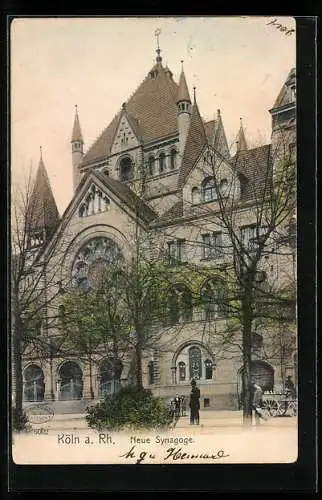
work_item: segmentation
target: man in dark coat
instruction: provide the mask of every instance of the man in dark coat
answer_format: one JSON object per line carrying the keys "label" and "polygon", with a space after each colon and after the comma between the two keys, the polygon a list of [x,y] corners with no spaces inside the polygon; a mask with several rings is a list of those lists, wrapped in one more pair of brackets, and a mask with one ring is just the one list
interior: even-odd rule
{"label": "man in dark coat", "polygon": [[195,424],[193,423],[199,424],[199,417],[200,401],[199,403],[200,396],[200,392],[199,388],[196,387],[196,381],[192,379],[191,384],[192,389],[190,395],[190,404],[189,402],[190,410],[190,424]]}

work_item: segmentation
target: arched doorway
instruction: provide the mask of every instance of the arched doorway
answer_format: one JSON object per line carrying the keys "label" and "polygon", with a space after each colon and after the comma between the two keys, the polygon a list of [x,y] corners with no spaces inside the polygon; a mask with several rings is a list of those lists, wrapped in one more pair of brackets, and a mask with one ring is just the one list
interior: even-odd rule
{"label": "arched doorway", "polygon": [[59,374],[60,383],[59,398],[61,400],[73,400],[82,398],[83,390],[83,374],[81,369],[77,363],[70,361],[65,363],[60,367]]}
{"label": "arched doorway", "polygon": [[99,396],[102,397],[107,394],[112,394],[117,391],[120,387],[120,379],[123,368],[123,364],[119,359],[107,358],[102,361],[99,367]]}
{"label": "arched doorway", "polygon": [[45,386],[44,381],[44,374],[42,370],[39,366],[33,364],[26,367],[24,371],[24,401],[43,401],[44,397]]}
{"label": "arched doorway", "polygon": [[[271,365],[264,361],[257,360],[252,362],[251,369],[251,380],[262,388],[263,392],[268,391],[273,391],[274,387],[274,369]],[[243,388],[243,367],[241,367],[238,373],[238,383],[237,387],[239,404],[241,405],[242,400]]]}

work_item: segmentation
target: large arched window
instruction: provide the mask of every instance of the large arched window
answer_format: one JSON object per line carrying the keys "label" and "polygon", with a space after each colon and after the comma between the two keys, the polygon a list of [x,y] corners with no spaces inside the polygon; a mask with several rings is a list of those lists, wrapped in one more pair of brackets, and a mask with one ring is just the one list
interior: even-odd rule
{"label": "large arched window", "polygon": [[181,322],[188,322],[192,320],[193,309],[192,304],[192,295],[190,290],[186,286],[182,285],[176,285],[170,289],[168,296],[168,322],[171,324],[175,324]]}
{"label": "large arched window", "polygon": [[212,320],[219,316],[224,314],[227,310],[228,305],[228,301],[227,292],[225,284],[223,280],[218,278],[214,278],[209,280],[201,287],[201,302],[203,307],[204,313],[204,318],[207,320]]}
{"label": "large arched window", "polygon": [[44,398],[45,385],[44,382],[44,374],[42,370],[38,365],[32,364],[27,367],[24,371],[24,401],[42,401]]}
{"label": "large arched window", "polygon": [[215,181],[213,177],[207,177],[203,182],[203,198],[204,202],[207,202],[215,200],[218,198],[217,193],[215,186]]}
{"label": "large arched window", "polygon": [[123,257],[121,251],[114,241],[106,237],[95,237],[84,244],[78,252],[74,261],[72,271],[72,285],[84,291],[91,289],[98,289],[102,283],[104,273],[110,265],[120,265],[123,261]]}
{"label": "large arched window", "polygon": [[194,379],[202,381],[212,380],[213,378],[215,366],[214,358],[202,344],[192,343],[186,345],[181,349],[176,357],[175,366],[176,370],[176,374],[175,378],[177,383],[184,382],[188,380]]}
{"label": "large arched window", "polygon": [[81,369],[78,364],[72,361],[64,362],[59,371],[60,389],[59,400],[66,400],[81,399],[83,392],[83,374]]}
{"label": "large arched window", "polygon": [[163,173],[165,169],[165,155],[162,151],[159,155],[159,173]]}
{"label": "large arched window", "polygon": [[128,182],[132,180],[133,172],[133,167],[131,158],[127,157],[126,157],[121,160],[120,165],[120,180],[123,182]]}
{"label": "large arched window", "polygon": [[170,155],[170,166],[171,170],[174,170],[176,167],[177,151],[174,149],[172,149]]}

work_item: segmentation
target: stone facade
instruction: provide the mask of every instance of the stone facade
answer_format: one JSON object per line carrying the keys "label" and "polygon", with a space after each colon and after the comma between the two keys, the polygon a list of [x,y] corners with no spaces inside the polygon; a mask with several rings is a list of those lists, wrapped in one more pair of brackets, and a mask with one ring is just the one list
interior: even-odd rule
{"label": "stone facade", "polygon": [[[106,238],[101,241],[114,241],[126,260],[130,257],[137,231],[149,242],[147,249],[151,256],[167,251],[169,243],[185,242],[184,260],[191,264],[216,267],[221,278],[225,280],[224,267],[233,257],[229,250],[207,263],[203,243],[204,234],[221,232],[222,242],[230,240],[218,221],[218,200],[204,200],[206,180],[212,176],[212,166],[206,161],[210,146],[215,152],[218,178],[228,191],[227,198],[242,199],[242,180],[249,172],[242,176],[229,152],[220,111],[216,121],[205,123],[200,116],[196,101],[191,104],[183,71],[178,85],[174,82],[171,71],[163,67],[160,57],[139,88],[122,107],[119,113],[86,154],[83,154],[83,143],[77,110],[72,137],[72,159],[75,193],[52,238],[45,245],[43,255],[50,257],[49,275],[60,271],[56,281],[67,289],[71,285],[73,272],[80,250],[96,238]],[[207,329],[202,306],[195,305],[189,318],[166,330],[163,343],[143,354],[143,384],[165,399],[177,394],[189,395],[191,378],[197,378],[201,393],[202,408],[227,409],[238,409],[241,386],[242,352],[231,349],[224,352],[220,344],[220,332],[226,328],[226,316],[217,311],[212,320],[212,334]],[[113,381],[109,376],[103,377],[98,364],[93,364],[91,385],[88,362],[76,355],[68,359],[56,354],[40,359],[27,353],[24,360],[26,399],[53,399],[58,400],[99,398],[102,383],[111,391]],[[279,134],[284,126],[288,144],[295,143],[295,109],[294,74],[292,70],[272,110],[272,147],[277,148]],[[253,353],[253,359],[259,371],[274,379],[273,384],[277,388],[281,383],[281,370],[296,376],[296,339],[281,368],[280,358],[272,356],[269,362],[262,359],[262,345]],[[294,274],[294,255],[276,255],[273,251],[271,256],[260,264],[271,282],[287,283]],[[234,223],[239,227],[254,223],[253,199],[241,203]],[[129,356],[124,358],[120,383],[129,383],[131,364]],[[48,312],[48,319],[59,310],[59,294]],[[200,295],[202,284],[190,282],[195,294]],[[47,336],[60,334],[52,331]]]}

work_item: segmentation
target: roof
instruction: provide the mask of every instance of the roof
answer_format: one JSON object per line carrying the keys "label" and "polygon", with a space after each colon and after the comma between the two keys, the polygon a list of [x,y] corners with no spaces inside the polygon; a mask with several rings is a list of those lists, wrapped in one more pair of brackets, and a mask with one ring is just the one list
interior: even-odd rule
{"label": "roof", "polygon": [[204,127],[208,143],[212,143],[212,138],[213,140],[214,133],[216,126],[216,120],[210,120],[212,121],[204,122]]}
{"label": "roof", "polygon": [[40,230],[45,228],[50,232],[54,230],[59,220],[59,214],[55,200],[53,195],[48,175],[41,156],[36,176],[35,181],[28,205],[30,220],[30,225],[32,230]]}
{"label": "roof", "polygon": [[182,70],[180,75],[179,84],[176,101],[178,102],[181,101],[187,101],[191,102],[186,80],[185,75],[183,70]]}
{"label": "roof", "polygon": [[254,196],[261,197],[263,196],[265,190],[271,186],[272,176],[273,171],[272,168],[271,145],[267,144],[253,149],[237,152],[235,156],[231,159],[231,164],[241,176],[241,199],[245,201],[254,199]]}
{"label": "roof", "polygon": [[187,177],[190,173],[202,151],[204,147],[207,143],[207,139],[203,121],[201,118],[198,107],[195,102],[192,107],[192,111],[189,129],[182,160],[181,167],[178,178],[178,187],[181,188],[184,184]]}
{"label": "roof", "polygon": [[135,212],[137,212],[140,217],[147,222],[151,222],[153,220],[157,218],[157,214],[145,203],[125,184],[117,180],[110,177],[102,172],[96,171],[92,171],[94,175],[100,179],[103,184],[116,194],[116,196],[124,202]]}
{"label": "roof", "polygon": [[292,102],[288,90],[289,85],[294,84],[295,86],[296,80],[296,75],[295,68],[292,68],[287,78],[280,91],[276,100],[275,101],[272,109],[278,108],[283,106]]}
{"label": "roof", "polygon": [[84,143],[82,135],[81,130],[78,113],[76,107],[76,110],[73,127],[72,134],[71,142],[75,142],[76,141]]}
{"label": "roof", "polygon": [[169,209],[165,212],[159,217],[158,222],[167,222],[182,216],[183,214],[183,201],[182,199],[177,202]]}
{"label": "roof", "polygon": [[[153,67],[138,88],[128,100],[125,105],[127,113],[131,120],[136,122],[136,129],[139,129],[142,142],[146,143],[178,134],[176,97],[178,90],[178,86],[171,77],[171,73],[167,70],[160,63],[156,63]],[[85,166],[105,159],[110,153],[112,143],[119,120],[121,111],[119,111],[108,126],[97,139],[84,156],[81,166]]]}

